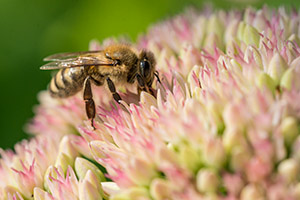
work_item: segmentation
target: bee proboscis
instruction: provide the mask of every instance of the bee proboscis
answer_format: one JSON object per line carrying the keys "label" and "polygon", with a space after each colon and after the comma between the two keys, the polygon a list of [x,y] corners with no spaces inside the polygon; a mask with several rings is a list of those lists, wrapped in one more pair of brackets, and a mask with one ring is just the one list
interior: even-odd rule
{"label": "bee proboscis", "polygon": [[152,85],[155,75],[159,81],[158,73],[155,69],[156,62],[153,53],[143,49],[138,55],[129,45],[117,44],[111,45],[100,51],[91,51],[55,54],[45,58],[44,61],[51,61],[39,68],[45,70],[60,69],[52,79],[48,87],[51,96],[59,98],[65,98],[74,95],[78,92],[83,89],[83,98],[85,102],[86,115],[91,121],[91,125],[95,129],[93,120],[94,120],[96,112],[93,97],[91,85],[101,86],[107,84],[109,90],[112,94],[115,101],[119,102],[121,98],[116,89],[115,84],[129,83],[130,84],[137,82],[137,92],[145,91],[153,94],[152,90]]}

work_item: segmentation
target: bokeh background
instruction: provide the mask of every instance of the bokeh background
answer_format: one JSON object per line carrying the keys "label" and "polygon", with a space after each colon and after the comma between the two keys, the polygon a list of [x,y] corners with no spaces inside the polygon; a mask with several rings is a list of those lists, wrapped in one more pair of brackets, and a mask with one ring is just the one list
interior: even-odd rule
{"label": "bokeh background", "polygon": [[95,0],[0,0],[0,148],[12,148],[15,143],[30,136],[24,132],[24,126],[33,116],[33,106],[37,104],[37,96],[38,92],[47,88],[47,85],[51,78],[51,71],[42,71],[38,69],[43,63],[42,59],[46,56],[54,53],[72,51],[80,51],[87,50],[90,39],[97,39],[100,41],[108,37],[126,35],[134,41],[138,35],[146,31],[148,26],[159,21],[172,16],[182,11],[186,6],[195,6],[200,8],[204,4],[210,3],[217,8],[229,9],[233,7],[240,8],[244,7],[250,4],[254,7],[261,7],[264,3],[276,7],[280,5],[290,5],[298,10],[300,1],[292,0],[287,0],[283,1],[277,0],[215,0],[211,1],[197,0],[124,0],[113,0],[109,1]]}

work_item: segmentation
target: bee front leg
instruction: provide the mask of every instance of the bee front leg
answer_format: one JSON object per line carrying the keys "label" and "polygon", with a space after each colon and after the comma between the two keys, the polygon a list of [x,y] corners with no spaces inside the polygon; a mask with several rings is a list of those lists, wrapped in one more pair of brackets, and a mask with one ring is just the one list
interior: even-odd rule
{"label": "bee front leg", "polygon": [[86,112],[87,117],[91,120],[91,126],[95,129],[93,130],[97,129],[94,127],[94,120],[96,111],[95,107],[95,103],[94,103],[92,91],[91,86],[91,80],[90,82],[91,77],[88,76],[85,80],[84,85],[84,89],[83,98],[85,102]]}
{"label": "bee front leg", "polygon": [[118,101],[122,100],[120,96],[116,91],[115,85],[114,84],[112,80],[108,77],[106,79],[108,86],[109,89],[113,96],[114,100],[118,103],[121,103]]}
{"label": "bee front leg", "polygon": [[145,91],[152,95],[153,95],[152,89],[151,91],[148,86],[146,84],[144,80],[140,74],[137,74],[136,76],[138,84],[138,93],[140,96],[141,91]]}

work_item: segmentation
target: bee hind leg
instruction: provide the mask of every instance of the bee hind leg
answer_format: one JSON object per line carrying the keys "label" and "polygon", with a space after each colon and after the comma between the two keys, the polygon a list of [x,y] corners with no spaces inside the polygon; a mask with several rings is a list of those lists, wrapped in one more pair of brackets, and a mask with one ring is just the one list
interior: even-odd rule
{"label": "bee hind leg", "polygon": [[114,99],[117,103],[121,103],[118,101],[122,100],[120,96],[117,92],[114,84],[112,80],[108,77],[106,79],[108,87],[110,91],[111,92]]}
{"label": "bee hind leg", "polygon": [[91,77],[88,76],[85,80],[84,85],[84,89],[83,98],[85,102],[86,114],[89,120],[90,118],[91,122],[91,126],[95,129],[94,130],[96,129],[94,125],[94,120],[96,111],[95,107],[95,103],[94,103],[92,91],[91,86],[91,80],[90,82]]}

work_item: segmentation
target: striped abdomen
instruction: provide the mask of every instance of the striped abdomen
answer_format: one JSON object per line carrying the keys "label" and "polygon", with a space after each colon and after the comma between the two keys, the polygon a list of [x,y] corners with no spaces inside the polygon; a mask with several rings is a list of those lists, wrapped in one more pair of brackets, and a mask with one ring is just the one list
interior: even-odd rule
{"label": "striped abdomen", "polygon": [[57,73],[52,79],[49,86],[49,89],[51,96],[63,98],[71,96],[75,94],[81,90],[83,86],[84,81],[86,77],[86,73],[85,72],[84,67],[76,67],[72,68],[66,68],[60,69]]}

